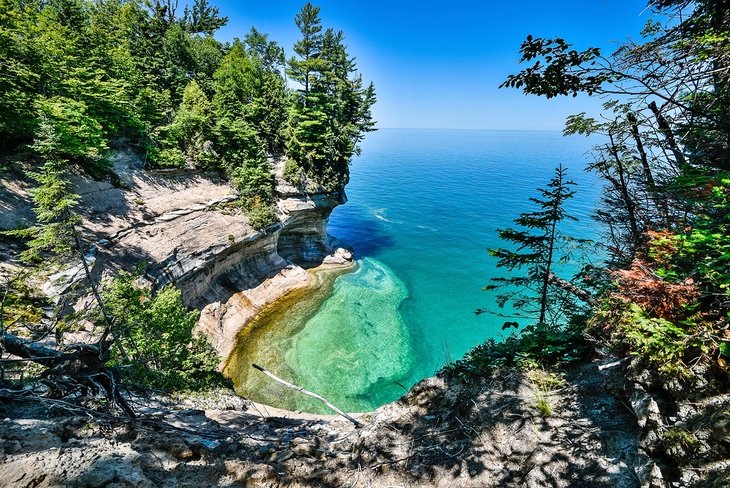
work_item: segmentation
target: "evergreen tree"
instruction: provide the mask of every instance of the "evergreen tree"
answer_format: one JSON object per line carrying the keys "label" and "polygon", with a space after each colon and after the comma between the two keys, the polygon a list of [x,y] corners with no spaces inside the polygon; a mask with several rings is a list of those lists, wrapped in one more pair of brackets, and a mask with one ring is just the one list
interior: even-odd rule
{"label": "evergreen tree", "polygon": [[306,96],[309,94],[312,74],[320,70],[321,64],[319,57],[322,46],[322,35],[319,33],[322,31],[321,20],[319,17],[320,7],[314,7],[309,1],[295,17],[295,22],[301,33],[302,37],[294,46],[294,51],[301,59],[291,58],[289,62],[289,73],[292,78],[303,84],[304,89],[305,103],[306,105]]}
{"label": "evergreen tree", "polygon": [[208,36],[212,36],[214,32],[226,25],[228,21],[228,17],[221,17],[217,6],[210,5],[207,0],[195,0],[192,8],[185,7],[182,23],[187,31],[194,34],[205,34]]}
{"label": "evergreen tree", "polygon": [[375,129],[369,108],[375,100],[374,88],[370,85],[364,89],[361,77],[356,76],[356,64],[347,52],[343,33],[328,28],[323,34],[318,15],[319,9],[307,4],[295,20],[303,36],[294,48],[300,59],[292,58],[289,62],[289,74],[304,87],[294,94],[291,111],[290,126],[290,137],[287,148],[290,157],[311,177],[327,188],[334,189],[342,186],[348,181],[350,159],[358,150],[358,145],[363,133]]}
{"label": "evergreen tree", "polygon": [[256,73],[255,67],[248,55],[242,42],[236,39],[231,47],[221,61],[220,65],[213,75],[215,94],[213,98],[213,105],[217,118],[245,118],[248,114],[248,106],[253,100],[255,95]]}
{"label": "evergreen tree", "polygon": [[489,249],[489,255],[498,259],[497,267],[505,268],[511,272],[516,270],[525,271],[524,275],[492,278],[494,284],[486,286],[485,290],[507,288],[506,292],[498,296],[497,300],[500,308],[504,307],[507,302],[511,302],[518,310],[531,314],[536,313],[538,323],[548,323],[548,314],[559,315],[561,311],[554,308],[557,302],[553,287],[556,266],[570,259],[574,243],[584,242],[569,237],[561,232],[560,223],[566,220],[578,220],[568,214],[564,208],[565,202],[574,196],[573,181],[565,179],[566,170],[561,166],[555,169],[555,174],[545,189],[539,188],[540,197],[529,200],[538,206],[538,210],[521,214],[514,222],[521,228],[498,229],[500,239],[513,243],[513,248]]}
{"label": "evergreen tree", "polygon": [[244,39],[248,54],[251,59],[255,59],[258,65],[265,71],[277,72],[286,65],[284,49],[278,45],[277,41],[269,41],[267,34],[260,33],[254,26],[246,35]]}

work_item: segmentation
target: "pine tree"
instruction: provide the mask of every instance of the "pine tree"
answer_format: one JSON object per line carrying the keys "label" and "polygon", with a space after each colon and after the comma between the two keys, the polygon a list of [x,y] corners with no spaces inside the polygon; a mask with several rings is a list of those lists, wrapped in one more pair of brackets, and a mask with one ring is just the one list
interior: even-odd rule
{"label": "pine tree", "polygon": [[294,51],[302,59],[291,58],[289,63],[290,67],[289,75],[297,81],[303,84],[304,88],[303,95],[308,96],[310,89],[312,73],[317,71],[320,66],[319,56],[322,48],[321,21],[319,17],[320,7],[314,7],[311,3],[307,3],[302,9],[300,13],[296,15],[295,20],[297,26],[300,30],[302,37],[294,46]]}
{"label": "pine tree", "polygon": [[[576,243],[585,242],[564,235],[559,228],[561,222],[578,219],[567,214],[564,206],[566,201],[573,198],[575,182],[565,179],[566,170],[560,165],[545,189],[539,187],[540,198],[529,198],[540,209],[530,212],[523,213],[514,221],[521,229],[507,228],[498,230],[500,239],[513,243],[513,248],[489,249],[489,255],[498,259],[497,266],[512,271],[525,269],[526,273],[520,276],[498,277],[491,280],[494,284],[486,286],[485,290],[508,288],[507,292],[498,296],[497,301],[500,309],[509,301],[519,310],[529,314],[537,313],[539,323],[545,323],[555,301],[551,290],[556,264],[570,260],[572,247]],[[535,309],[535,302],[540,306]]]}
{"label": "pine tree", "polygon": [[307,4],[295,20],[303,36],[294,48],[300,59],[292,58],[289,62],[289,74],[304,87],[293,96],[290,122],[291,130],[287,148],[290,157],[310,176],[324,186],[333,190],[345,184],[349,176],[349,163],[352,156],[358,152],[358,144],[364,133],[374,129],[370,108],[375,99],[374,88],[370,85],[364,89],[362,80],[356,73],[355,60],[347,54],[343,32],[327,29],[323,34],[318,15],[319,9]]}
{"label": "pine tree", "polygon": [[204,34],[208,36],[212,36],[214,32],[226,25],[228,21],[228,17],[221,17],[219,14],[219,7],[210,5],[207,0],[196,0],[191,8],[186,6],[184,12],[182,22],[188,32],[195,34]]}

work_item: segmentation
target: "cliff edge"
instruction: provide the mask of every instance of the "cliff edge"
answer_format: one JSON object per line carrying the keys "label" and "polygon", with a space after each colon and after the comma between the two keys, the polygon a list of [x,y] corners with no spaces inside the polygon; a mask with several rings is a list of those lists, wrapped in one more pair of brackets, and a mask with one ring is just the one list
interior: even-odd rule
{"label": "cliff edge", "polygon": [[[184,303],[202,311],[199,330],[206,334],[223,359],[230,353],[236,333],[262,309],[290,291],[311,285],[312,275],[305,270],[316,266],[343,267],[353,265],[352,252],[335,239],[327,235],[327,222],[332,209],[346,201],[344,190],[326,192],[307,181],[298,189],[282,179],[284,161],[273,161],[276,183],[277,211],[280,222],[262,230],[254,229],[237,203],[238,198],[230,184],[218,174],[184,170],[146,171],[140,158],[131,149],[119,149],[110,158],[113,177],[99,181],[79,172],[71,177],[74,191],[79,197],[78,211],[82,218],[79,228],[84,241],[91,245],[87,259],[97,279],[112,277],[121,270],[131,270],[141,263],[146,263],[145,276],[156,289],[172,283],[180,289]],[[12,229],[33,223],[32,202],[28,194],[34,183],[17,168],[14,172],[4,174],[0,182],[0,229]],[[72,262],[69,268],[50,276],[42,289],[58,303],[66,295],[69,309],[87,306],[85,301],[74,294],[75,284],[84,279],[81,264]]]}

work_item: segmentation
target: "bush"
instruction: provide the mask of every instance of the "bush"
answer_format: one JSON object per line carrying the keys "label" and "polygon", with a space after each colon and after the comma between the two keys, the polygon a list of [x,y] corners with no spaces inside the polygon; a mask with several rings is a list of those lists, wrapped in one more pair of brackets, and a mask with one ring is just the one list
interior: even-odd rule
{"label": "bush", "polygon": [[448,376],[457,376],[466,380],[475,379],[492,369],[498,367],[514,367],[523,366],[531,368],[551,366],[558,363],[573,361],[585,355],[590,350],[583,334],[584,317],[576,317],[572,322],[565,326],[558,327],[541,324],[528,325],[522,332],[511,334],[502,341],[490,339],[472,349],[461,359],[446,365],[439,373]]}
{"label": "bush", "polygon": [[689,318],[676,323],[666,319],[652,316],[635,303],[612,297],[605,301],[602,308],[597,310],[590,323],[591,333],[610,348],[620,352],[627,350],[631,353],[645,358],[661,374],[667,377],[675,377],[688,378],[693,374],[689,365],[699,358],[706,357],[715,346],[715,342],[708,328],[711,325],[701,320],[696,322]]}
{"label": "bush", "polygon": [[115,319],[114,327],[120,334],[111,361],[112,365],[121,367],[125,379],[133,386],[156,389],[164,391],[207,389],[227,385],[228,381],[217,370],[219,358],[205,337],[193,335],[199,312],[188,312],[182,304],[180,291],[172,286],[167,286],[155,294],[148,290],[135,284],[136,274],[122,273],[105,292],[105,299],[109,311]]}
{"label": "bush", "polygon": [[265,160],[261,162],[257,161],[247,161],[242,165],[234,169],[231,178],[233,184],[238,191],[242,198],[246,200],[256,198],[267,201],[273,201],[273,177],[270,171],[268,163]]}
{"label": "bush", "polygon": [[282,174],[283,179],[295,185],[301,185],[304,179],[305,175],[303,169],[292,159],[287,159],[285,163],[284,168]]}
{"label": "bush", "polygon": [[149,165],[156,168],[184,168],[186,165],[186,160],[185,156],[181,150],[177,148],[167,148],[163,149],[151,148],[147,153]]}
{"label": "bush", "polygon": [[255,229],[260,230],[264,229],[279,221],[276,212],[276,207],[272,204],[256,196],[245,201],[243,207],[247,214],[249,220],[249,224]]}

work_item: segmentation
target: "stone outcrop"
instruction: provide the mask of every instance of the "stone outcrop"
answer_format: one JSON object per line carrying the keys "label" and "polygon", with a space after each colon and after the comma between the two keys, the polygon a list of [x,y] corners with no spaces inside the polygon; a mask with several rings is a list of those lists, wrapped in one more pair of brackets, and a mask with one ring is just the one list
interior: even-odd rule
{"label": "stone outcrop", "polygon": [[[145,171],[141,160],[130,150],[116,151],[111,160],[115,178],[110,181],[96,181],[81,173],[71,177],[75,192],[80,196],[78,208],[82,215],[81,234],[95,249],[94,273],[97,279],[114,275],[122,269],[130,270],[141,262],[147,263],[146,275],[156,288],[172,283],[180,289],[185,303],[203,311],[199,329],[208,335],[218,352],[224,357],[230,352],[237,331],[260,310],[294,289],[312,285],[312,275],[306,269],[321,266],[351,266],[353,253],[327,234],[327,222],[332,209],[345,201],[344,191],[327,192],[306,181],[302,188],[296,188],[282,180],[283,161],[275,162],[277,205],[280,222],[264,230],[253,229],[237,203],[237,197],[228,183],[219,174],[180,170],[170,171]],[[33,207],[26,191],[34,185],[19,173],[5,180],[0,180],[0,207],[9,209],[0,222],[4,228],[31,224]],[[47,289],[60,293],[73,287],[74,283],[66,280],[60,285]],[[84,278],[83,273],[70,273],[78,281]]]}
{"label": "stone outcrop", "polygon": [[[464,384],[457,379],[431,378],[422,381],[400,400],[382,407],[373,413],[355,415],[365,426],[357,429],[342,417],[303,415],[255,405],[239,406],[220,397],[197,406],[194,399],[176,399],[148,408],[155,417],[137,421],[98,419],[76,413],[50,418],[34,415],[34,404],[12,408],[0,403],[0,485],[10,487],[103,486],[172,487],[233,486],[279,487],[351,486],[356,487],[577,487],[638,488],[646,485],[640,472],[647,460],[638,450],[636,419],[606,387],[606,382],[621,383],[622,374],[615,368],[601,368],[603,362],[594,362],[564,371],[566,386],[545,392],[521,370],[500,370]],[[554,405],[552,415],[541,414],[536,405],[537,397],[546,398]]]}

